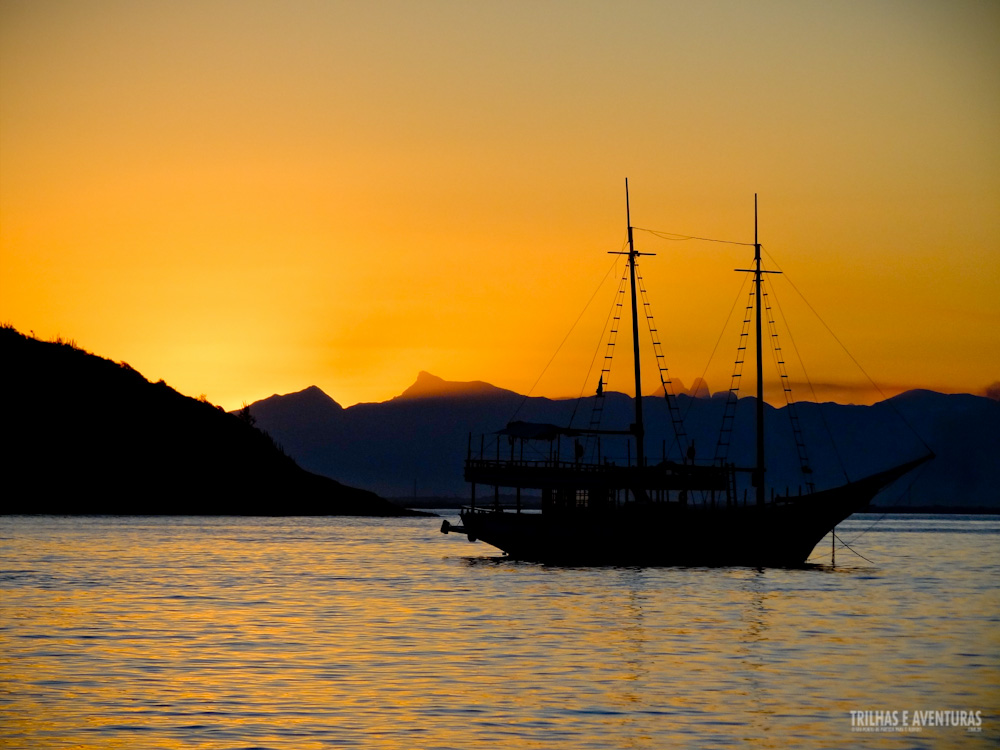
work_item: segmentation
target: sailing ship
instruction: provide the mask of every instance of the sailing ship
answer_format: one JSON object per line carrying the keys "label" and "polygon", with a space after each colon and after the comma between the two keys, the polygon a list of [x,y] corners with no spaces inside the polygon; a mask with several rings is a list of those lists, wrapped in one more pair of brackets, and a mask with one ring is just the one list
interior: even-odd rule
{"label": "sailing ship", "polygon": [[[805,493],[768,491],[764,433],[761,279],[768,271],[762,269],[755,208],[754,257],[752,269],[736,269],[753,274],[756,358],[755,465],[741,467],[720,458],[696,462],[693,446],[678,460],[650,461],[645,451],[636,277],[636,252],[628,201],[628,185],[626,180],[627,250],[627,275],[629,280],[635,393],[633,422],[627,430],[601,430],[592,422],[588,429],[515,421],[497,432],[496,454],[473,453],[471,436],[463,473],[471,488],[471,503],[460,511],[461,525],[443,521],[442,532],[465,533],[471,541],[482,540],[515,559],[545,563],[598,565],[803,566],[818,543],[842,521],[867,505],[879,491],[934,456],[932,452],[832,488],[817,490],[810,480]],[[597,440],[606,435],[626,435],[630,454],[624,465],[602,459],[598,448],[596,460],[583,460],[580,440]],[[541,458],[524,458],[525,444],[543,442],[551,446],[562,438],[573,439],[574,459],[564,461],[559,450]],[[541,512],[524,512],[521,493],[541,494]],[[477,488],[492,488],[493,502],[477,502]],[[725,423],[735,413],[736,393],[731,389]],[[501,496],[517,498],[513,508],[500,503]],[[501,454],[500,438],[505,436],[510,447]],[[596,398],[601,400],[604,381],[602,375]],[[750,318],[748,306],[744,336],[748,333]]]}

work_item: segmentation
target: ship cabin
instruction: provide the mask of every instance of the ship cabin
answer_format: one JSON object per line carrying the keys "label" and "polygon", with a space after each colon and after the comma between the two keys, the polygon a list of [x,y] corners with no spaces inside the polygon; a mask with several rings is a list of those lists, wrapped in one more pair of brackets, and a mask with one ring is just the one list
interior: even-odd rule
{"label": "ship cabin", "polygon": [[[729,506],[736,502],[736,468],[731,465],[695,465],[692,460],[679,463],[664,459],[654,463],[644,460],[641,465],[631,457],[631,441],[626,441],[630,451],[622,464],[601,454],[600,436],[589,431],[570,429],[550,424],[512,422],[495,434],[496,440],[487,448],[484,435],[481,439],[478,453],[474,452],[470,433],[464,476],[471,487],[470,510],[482,512],[521,512],[523,490],[536,497],[540,492],[542,513],[579,512],[613,509],[629,503],[686,505]],[[565,458],[563,440],[572,442],[571,461]],[[486,497],[477,497],[477,486],[491,489]],[[631,435],[626,431],[602,431],[602,435]],[[505,436],[508,449],[501,447]],[[515,504],[508,504],[512,494]]]}

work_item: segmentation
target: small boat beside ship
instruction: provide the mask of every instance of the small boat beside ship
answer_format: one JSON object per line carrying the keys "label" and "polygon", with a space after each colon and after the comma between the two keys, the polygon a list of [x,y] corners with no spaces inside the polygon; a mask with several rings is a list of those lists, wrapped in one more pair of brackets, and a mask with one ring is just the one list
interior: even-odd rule
{"label": "small boat beside ship", "polygon": [[[757,239],[755,202],[754,260],[751,269],[753,285],[741,343],[745,354],[753,307],[756,360],[755,461],[753,466],[738,466],[727,461],[723,450],[712,459],[696,459],[692,444],[675,460],[651,460],[646,452],[642,397],[634,398],[634,422],[625,430],[601,430],[596,419],[586,428],[514,421],[496,433],[495,449],[474,451],[471,436],[463,473],[471,488],[471,503],[461,510],[461,525],[442,524],[443,533],[462,533],[497,547],[512,558],[543,563],[601,565],[795,566],[804,564],[818,543],[849,515],[867,506],[880,490],[934,456],[931,452],[858,479],[821,490],[808,478],[805,493],[794,494],[769,487],[764,436],[762,329],[762,275],[761,246]],[[635,393],[642,394],[636,272],[637,256],[629,212],[626,182],[627,266],[620,291],[629,286]],[[601,455],[601,436],[626,436],[630,452],[624,465]],[[730,434],[738,390],[732,387],[722,428]],[[522,493],[541,496],[541,512],[523,512]],[[671,404],[678,436],[684,436],[675,404]],[[600,409],[604,380],[603,372],[594,402]],[[560,448],[564,440],[574,448],[568,461]],[[514,505],[503,505],[500,500],[514,496]],[[662,356],[654,334],[654,346],[658,359]],[[647,306],[645,290],[639,286],[640,297]],[[671,395],[664,383],[664,394],[670,404]],[[803,456],[802,472],[810,473]]]}

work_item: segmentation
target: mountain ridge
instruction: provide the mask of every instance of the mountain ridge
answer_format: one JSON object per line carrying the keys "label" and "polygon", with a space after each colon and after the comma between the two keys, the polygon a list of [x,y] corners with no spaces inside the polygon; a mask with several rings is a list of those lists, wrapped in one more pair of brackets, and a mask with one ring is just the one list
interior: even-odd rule
{"label": "mountain ridge", "polygon": [[[462,465],[469,447],[478,450],[480,433],[489,437],[513,419],[566,425],[575,414],[574,425],[585,427],[595,396],[578,399],[527,397],[500,388],[485,389],[478,385],[468,397],[453,392],[448,398],[392,398],[384,402],[359,404],[340,410],[335,419],[319,419],[315,414],[299,413],[279,397],[268,400],[268,414],[259,419],[304,466],[318,473],[341,472],[344,477],[379,489],[384,496],[460,496],[466,493]],[[807,401],[797,404],[807,440],[820,449],[809,457],[814,470],[843,480],[842,462],[849,464],[849,480],[934,451],[939,457],[893,491],[903,494],[892,501],[904,505],[1000,506],[1000,493],[992,477],[993,462],[1000,453],[1000,439],[994,424],[1000,424],[1000,402],[970,394],[944,394],[917,388],[870,406]],[[765,404],[770,482],[793,490],[802,481],[795,452],[780,448],[792,436],[786,408]],[[681,394],[677,399],[700,459],[713,457],[724,401],[720,398],[696,398]],[[670,417],[662,398],[644,397],[649,461],[675,451]],[[732,461],[744,466],[752,465],[754,397],[744,397],[738,402]],[[609,428],[625,430],[633,419],[631,397],[607,391],[603,409]],[[625,449],[608,437],[606,451],[617,450],[625,461]],[[432,375],[439,390],[447,390],[449,382]],[[258,403],[249,406],[256,416]],[[887,494],[878,501],[888,503]]]}
{"label": "mountain ridge", "polygon": [[[422,369],[412,384],[398,394],[383,401],[361,402],[345,408],[317,385],[311,385],[299,391],[277,394],[252,402],[252,406],[311,393],[318,393],[342,410],[364,405],[386,404],[393,401],[417,398],[499,394],[511,395],[521,398],[541,398],[556,402],[577,401],[579,396],[533,397],[482,380],[468,381],[450,381]],[[719,398],[725,395],[725,391],[712,392],[704,379],[696,377],[689,388],[680,379],[673,378],[674,389],[679,396],[701,399]],[[920,394],[949,397],[968,397],[979,400],[998,401],[994,397],[968,393],[945,393],[926,388],[913,388],[890,396],[877,403],[907,399]],[[872,405],[839,402],[831,400],[819,401],[808,401],[804,400],[796,403],[834,404],[845,407],[867,407]],[[657,387],[644,393],[643,400],[662,397],[661,387]],[[621,391],[605,390],[606,395],[613,394],[631,399],[630,395]]]}
{"label": "mountain ridge", "polygon": [[425,371],[420,371],[414,383],[393,399],[404,399],[447,398],[462,396],[474,396],[478,397],[496,395],[500,393],[516,393],[482,381],[449,381]]}

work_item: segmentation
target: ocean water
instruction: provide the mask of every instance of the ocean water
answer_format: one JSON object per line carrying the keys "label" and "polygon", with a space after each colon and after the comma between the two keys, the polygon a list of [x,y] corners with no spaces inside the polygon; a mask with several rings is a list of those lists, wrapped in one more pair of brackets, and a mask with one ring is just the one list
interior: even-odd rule
{"label": "ocean water", "polygon": [[[816,549],[816,566],[803,569],[563,568],[505,561],[492,547],[437,532],[441,519],[44,517],[0,517],[0,748],[457,748],[874,747],[997,747],[1000,736],[1000,517],[856,516],[838,527],[838,535],[868,560],[840,547],[835,568],[829,566],[829,538]],[[852,726],[852,712],[884,712],[877,727]]]}

